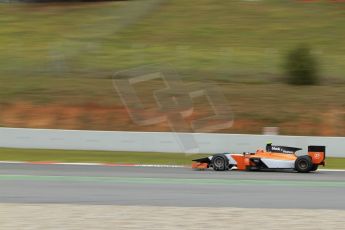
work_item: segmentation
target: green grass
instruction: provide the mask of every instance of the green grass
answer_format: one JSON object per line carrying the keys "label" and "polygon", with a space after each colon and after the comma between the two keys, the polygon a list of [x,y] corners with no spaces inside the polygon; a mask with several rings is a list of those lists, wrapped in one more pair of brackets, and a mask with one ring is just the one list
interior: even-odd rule
{"label": "green grass", "polygon": [[[193,159],[208,156],[207,154],[199,154],[187,155],[176,153],[158,153],[136,152],[121,152],[99,151],[87,151],[65,150],[47,150],[25,149],[18,149],[0,148],[0,161],[19,161],[42,162],[57,162],[98,163],[124,163],[147,164],[156,164],[179,165],[190,165]],[[336,158],[328,157],[326,160],[326,168],[331,169],[345,169],[345,158]]]}
{"label": "green grass", "polygon": [[345,158],[336,158],[328,157],[326,160],[326,168],[335,169],[345,169]]}
{"label": "green grass", "polygon": [[178,0],[173,1],[149,0],[145,1],[132,1],[91,4],[77,4],[57,6],[0,4],[0,35],[0,43],[5,44],[0,53],[0,76],[62,76],[103,78],[117,70],[150,63],[169,63],[179,70],[189,72],[192,79],[208,78],[232,81],[239,81],[238,75],[246,75],[240,79],[245,82],[249,80],[262,82],[269,81],[269,74],[280,74],[281,57],[291,48],[301,43],[310,44],[318,56],[326,77],[344,78],[345,49],[344,30],[345,19],[341,4],[323,2],[306,4],[294,1],[278,1],[274,0],[256,1],[189,0],[191,1]]}
{"label": "green grass", "polygon": [[156,153],[134,152],[121,152],[99,151],[87,151],[65,150],[46,150],[24,149],[14,149],[0,148],[0,161],[42,161],[65,162],[84,162],[107,163],[125,163],[148,164],[157,164],[180,165],[187,165],[191,164],[191,160],[205,155],[187,155],[175,153]]}
{"label": "green grass", "polygon": [[[249,133],[261,133],[263,126],[280,126],[282,134],[305,135],[344,135],[344,124],[343,113],[345,93],[345,54],[344,4],[321,1],[307,4],[300,1],[266,0],[261,1],[185,0],[166,1],[162,0],[147,0],[143,1],[114,1],[116,2],[58,5],[0,4],[0,106],[23,101],[35,104],[49,105],[54,103],[73,105],[81,105],[90,103],[109,106],[123,106],[112,85],[111,78],[116,71],[157,62],[164,69],[167,63],[174,68],[188,81],[207,82],[215,80],[222,88],[235,114],[236,121],[252,122],[250,126],[236,128],[224,132]],[[308,43],[319,60],[322,78],[322,86],[306,87],[294,87],[283,84],[282,58],[288,51],[301,43]],[[113,130],[137,130],[143,129],[124,122],[114,123],[108,126]],[[32,117],[38,117],[37,112],[26,117],[27,111],[23,110],[19,116],[22,116],[20,126]],[[105,129],[97,124],[84,122],[80,128],[85,129]],[[152,91],[143,87],[141,98],[152,98]],[[1,108],[0,113],[0,126],[16,126],[1,119],[5,111]],[[67,128],[52,124],[48,128]],[[295,129],[302,122],[303,128]],[[330,127],[331,131],[319,132]],[[33,127],[25,123],[24,127]],[[92,116],[83,114],[79,117]]]}

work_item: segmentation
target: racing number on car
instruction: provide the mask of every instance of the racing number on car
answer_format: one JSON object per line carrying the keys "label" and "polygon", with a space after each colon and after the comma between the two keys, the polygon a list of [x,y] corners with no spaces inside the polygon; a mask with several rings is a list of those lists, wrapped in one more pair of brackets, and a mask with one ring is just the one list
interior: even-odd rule
{"label": "racing number on car", "polygon": [[314,156],[316,160],[317,158],[317,160],[321,158],[321,154],[319,153],[315,153]]}

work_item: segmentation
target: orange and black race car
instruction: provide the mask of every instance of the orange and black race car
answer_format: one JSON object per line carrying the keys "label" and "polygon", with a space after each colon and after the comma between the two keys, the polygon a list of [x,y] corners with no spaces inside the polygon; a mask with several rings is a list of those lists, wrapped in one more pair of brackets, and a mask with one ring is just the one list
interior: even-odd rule
{"label": "orange and black race car", "polygon": [[297,156],[296,152],[303,149],[294,147],[280,146],[275,146],[270,143],[266,145],[266,150],[259,149],[254,153],[232,154],[229,153],[217,154],[204,158],[193,160],[192,168],[197,169],[204,169],[212,167],[216,171],[223,171],[231,169],[233,167],[237,167],[238,170],[258,171],[261,170],[284,169],[290,169],[305,173],[317,170],[319,165],[325,165],[326,146],[308,146],[308,155]]}

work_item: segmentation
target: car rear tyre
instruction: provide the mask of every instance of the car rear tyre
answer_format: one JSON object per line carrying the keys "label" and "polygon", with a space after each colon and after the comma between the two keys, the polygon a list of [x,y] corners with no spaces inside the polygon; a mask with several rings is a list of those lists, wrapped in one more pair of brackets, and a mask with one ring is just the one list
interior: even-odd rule
{"label": "car rear tyre", "polygon": [[300,156],[296,159],[295,163],[295,167],[296,171],[303,173],[306,173],[311,171],[313,167],[312,161],[310,157],[308,156]]}
{"label": "car rear tyre", "polygon": [[214,155],[212,159],[212,166],[215,171],[224,171],[229,169],[229,161],[227,157],[223,154],[216,154],[218,155]]}
{"label": "car rear tyre", "polygon": [[316,171],[318,169],[318,165],[313,165],[310,171]]}

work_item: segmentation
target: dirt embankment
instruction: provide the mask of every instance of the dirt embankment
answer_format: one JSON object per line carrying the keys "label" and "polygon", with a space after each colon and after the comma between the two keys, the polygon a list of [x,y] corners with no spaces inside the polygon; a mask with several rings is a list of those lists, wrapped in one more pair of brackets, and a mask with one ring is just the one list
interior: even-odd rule
{"label": "dirt embankment", "polygon": [[[61,103],[37,104],[22,101],[8,104],[2,104],[0,108],[0,125],[7,127],[42,128],[74,129],[89,130],[154,131],[182,131],[187,132],[191,131],[191,127],[186,125],[179,127],[171,128],[168,122],[157,122],[156,124],[146,125],[140,124],[131,118],[126,108],[120,105],[103,105],[95,103],[82,104],[78,105],[68,105]],[[276,124],[280,129],[280,134],[303,135],[340,136],[345,135],[345,114],[335,111],[326,111],[320,114],[314,114],[317,119],[313,120],[307,119],[302,116],[295,120],[286,121]],[[217,131],[227,133],[262,133],[263,127],[270,126],[270,122],[261,119],[254,116],[247,117],[239,115],[235,113],[233,127]],[[186,120],[186,124],[190,124],[193,121],[213,115],[201,107],[196,106],[193,113]],[[154,118],[158,114],[149,110],[144,113],[144,118]]]}

